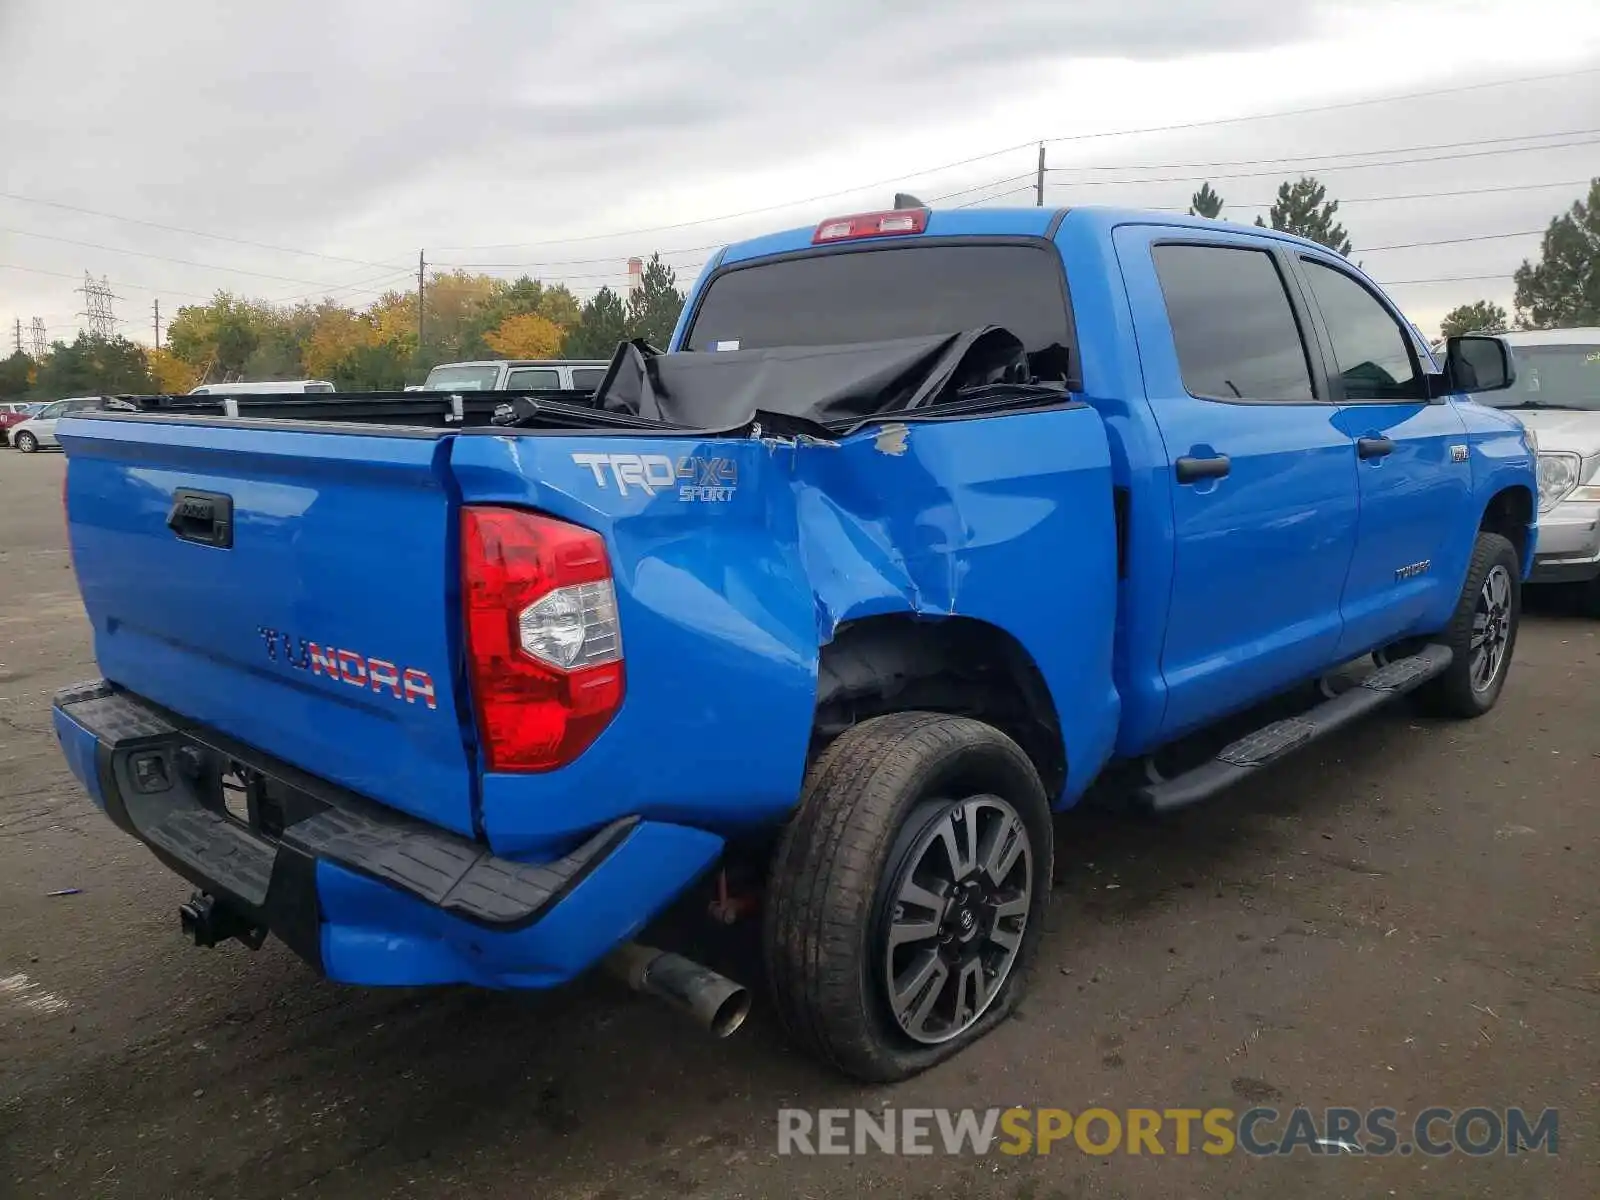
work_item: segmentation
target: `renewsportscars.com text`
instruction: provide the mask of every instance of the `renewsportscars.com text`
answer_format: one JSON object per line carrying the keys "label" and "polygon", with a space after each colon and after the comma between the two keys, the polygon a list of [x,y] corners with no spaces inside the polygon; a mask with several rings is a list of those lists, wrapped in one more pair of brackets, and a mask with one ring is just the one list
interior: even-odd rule
{"label": "renewsportscars.com text", "polygon": [[1223,1155],[1284,1156],[1298,1153],[1423,1156],[1558,1153],[1560,1116],[1555,1109],[1477,1108],[1429,1107],[1406,1120],[1392,1107],[1276,1110],[1259,1106],[1242,1112],[1225,1108],[1091,1108],[1075,1112],[1062,1108],[958,1109],[781,1109],[778,1114],[778,1153],[788,1155],[1046,1155],[1057,1152],[1097,1155]]}

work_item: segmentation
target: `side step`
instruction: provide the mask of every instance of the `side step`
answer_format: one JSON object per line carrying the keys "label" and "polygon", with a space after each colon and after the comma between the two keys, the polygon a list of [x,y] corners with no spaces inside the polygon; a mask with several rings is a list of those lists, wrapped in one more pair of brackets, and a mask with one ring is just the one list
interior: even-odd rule
{"label": "side step", "polygon": [[1136,793],[1144,805],[1156,812],[1170,811],[1204,800],[1264,767],[1409,692],[1448,669],[1453,657],[1450,647],[1431,643],[1412,656],[1394,661],[1376,670],[1362,683],[1296,717],[1273,722],[1229,744],[1211,760],[1174,778],[1145,786]]}

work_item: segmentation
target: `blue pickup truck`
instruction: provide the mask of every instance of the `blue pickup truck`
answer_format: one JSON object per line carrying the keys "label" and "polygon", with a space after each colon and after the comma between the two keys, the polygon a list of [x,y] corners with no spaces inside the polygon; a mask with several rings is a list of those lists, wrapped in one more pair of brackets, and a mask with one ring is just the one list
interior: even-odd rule
{"label": "blue pickup truck", "polygon": [[545,989],[602,966],[726,1034],[748,1010],[744,988],[689,956],[639,942],[684,909],[759,920],[773,1008],[794,1042],[853,1078],[884,1081],[912,1075],[982,1037],[1012,1010],[1037,949],[1054,868],[1051,817],[1121,771],[1127,802],[1161,812],[1202,799],[1400,696],[1454,718],[1483,715],[1502,693],[1536,538],[1537,446],[1517,421],[1467,395],[1511,385],[1515,362],[1498,338],[1458,337],[1437,361],[1388,297],[1337,253],[1273,231],[1132,211],[903,208],[840,218],[726,247],[703,270],[667,351],[624,343],[594,396],[145,398],[138,411],[63,419],[70,548],[103,677],[57,696],[53,722],[66,758],[96,804],[194,888],[179,917],[197,943],[278,937],[333,981]]}

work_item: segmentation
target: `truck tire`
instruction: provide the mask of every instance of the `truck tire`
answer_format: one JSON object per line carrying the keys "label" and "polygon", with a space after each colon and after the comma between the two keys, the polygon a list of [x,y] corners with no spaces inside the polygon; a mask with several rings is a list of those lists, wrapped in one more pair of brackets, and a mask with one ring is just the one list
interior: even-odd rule
{"label": "truck tire", "polygon": [[1469,719],[1483,715],[1493,708],[1503,688],[1514,650],[1521,615],[1521,565],[1515,549],[1508,539],[1495,533],[1479,532],[1463,590],[1449,625],[1437,640],[1449,646],[1455,654],[1448,669],[1415,693],[1420,707],[1433,715]]}
{"label": "truck tire", "polygon": [[925,712],[905,712],[869,719],[839,736],[815,761],[773,861],[764,914],[764,957],[777,1012],[787,1033],[801,1048],[857,1080],[883,1083],[913,1076],[982,1037],[1014,1010],[1040,935],[1053,869],[1052,813],[1036,769],[1018,745],[994,727],[972,719]]}

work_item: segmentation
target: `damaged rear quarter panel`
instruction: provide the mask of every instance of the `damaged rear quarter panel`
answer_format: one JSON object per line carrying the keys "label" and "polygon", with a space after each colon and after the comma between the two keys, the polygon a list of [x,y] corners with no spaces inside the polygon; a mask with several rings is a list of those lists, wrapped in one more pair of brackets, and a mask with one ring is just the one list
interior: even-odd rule
{"label": "damaged rear quarter panel", "polygon": [[[549,849],[618,816],[634,814],[726,834],[776,824],[798,799],[814,711],[818,645],[814,609],[799,552],[791,481],[793,447],[746,438],[486,435],[455,438],[451,465],[466,504],[506,504],[536,509],[596,530],[607,539],[617,597],[626,682],[625,702],[614,720],[580,758],[551,774],[483,774],[483,826],[498,852],[514,856]],[[630,455],[727,461],[737,482],[717,500],[683,499],[678,485],[619,488],[614,474],[584,465],[593,456]]]}
{"label": "damaged rear quarter panel", "polygon": [[1118,572],[1110,458],[1104,425],[1093,409],[1076,407],[980,418],[871,425],[834,447],[801,445],[796,452],[795,492],[801,555],[817,603],[818,639],[825,643],[844,622],[887,613],[910,613],[930,619],[958,616],[984,621],[1010,633],[1033,658],[1053,696],[1063,732],[1070,773],[1064,799],[1075,798],[1108,756],[1120,712],[1111,673]]}
{"label": "damaged rear quarter panel", "polygon": [[[603,822],[630,813],[730,834],[777,824],[798,800],[810,741],[820,648],[843,622],[888,613],[980,619],[1007,631],[1031,654],[1055,700],[1071,769],[1069,796],[1099,767],[1113,736],[1118,709],[1110,671],[1117,570],[1109,459],[1104,429],[1092,409],[1074,408],[974,419],[906,423],[904,433],[875,424],[835,444],[768,438],[692,438],[484,435],[455,438],[450,465],[467,504],[508,504],[537,509],[597,530],[607,538],[615,578],[626,675],[626,698],[617,718],[578,760],[551,774],[484,774],[482,788],[483,825],[498,853],[517,855],[548,850]],[[618,488],[615,476],[587,465],[593,456],[620,454],[727,460],[737,480],[722,500],[686,499],[677,486]]]}

